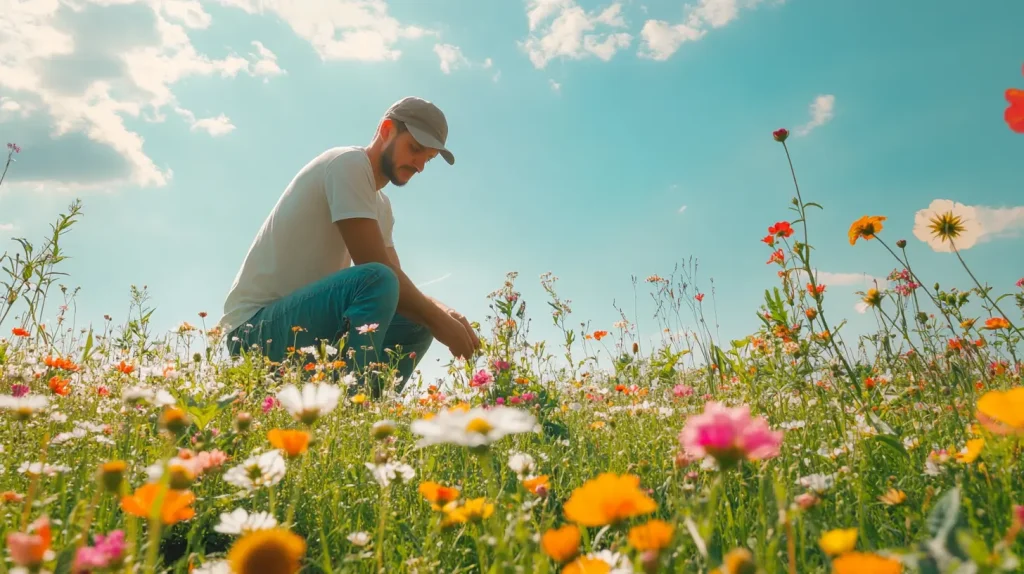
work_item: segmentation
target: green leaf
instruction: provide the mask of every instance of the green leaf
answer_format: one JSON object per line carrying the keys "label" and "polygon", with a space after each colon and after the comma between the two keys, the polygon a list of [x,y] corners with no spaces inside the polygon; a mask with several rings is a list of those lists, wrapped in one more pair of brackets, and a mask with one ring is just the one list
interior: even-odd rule
{"label": "green leaf", "polygon": [[823,210],[823,208],[820,204],[813,202],[808,202],[804,204],[805,208],[808,207],[816,207],[822,210]]}
{"label": "green leaf", "polygon": [[888,447],[898,455],[909,461],[910,457],[903,444],[895,436],[883,434],[881,435],[877,435],[871,439]]}
{"label": "green leaf", "polygon": [[82,356],[81,363],[85,363],[91,354],[94,345],[93,330],[90,328],[84,347]]}

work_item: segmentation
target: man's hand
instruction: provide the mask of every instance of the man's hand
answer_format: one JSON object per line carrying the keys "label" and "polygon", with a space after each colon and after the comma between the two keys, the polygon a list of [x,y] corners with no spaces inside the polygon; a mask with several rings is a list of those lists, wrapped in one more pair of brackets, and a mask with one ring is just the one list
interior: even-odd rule
{"label": "man's hand", "polygon": [[447,314],[461,323],[469,335],[472,341],[474,351],[479,349],[481,345],[480,340],[466,317],[453,309],[448,308],[444,308]]}
{"label": "man's hand", "polygon": [[463,316],[461,320],[456,317],[457,313],[449,310],[433,328],[433,333],[436,339],[449,348],[454,357],[469,360],[481,344]]}

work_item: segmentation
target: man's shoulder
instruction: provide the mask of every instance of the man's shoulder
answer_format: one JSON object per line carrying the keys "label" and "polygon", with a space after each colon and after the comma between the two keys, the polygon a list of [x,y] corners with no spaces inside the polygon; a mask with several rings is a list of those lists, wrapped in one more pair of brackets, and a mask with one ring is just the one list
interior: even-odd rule
{"label": "man's shoulder", "polygon": [[328,149],[324,151],[317,157],[315,161],[331,168],[355,169],[366,170],[370,168],[369,160],[364,146],[336,146]]}

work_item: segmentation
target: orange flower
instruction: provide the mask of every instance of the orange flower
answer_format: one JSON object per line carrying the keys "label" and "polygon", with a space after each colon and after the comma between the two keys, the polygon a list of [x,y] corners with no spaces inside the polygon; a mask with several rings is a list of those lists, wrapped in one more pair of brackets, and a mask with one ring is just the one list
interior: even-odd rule
{"label": "orange flower", "polygon": [[425,481],[420,484],[418,490],[422,496],[431,503],[433,510],[439,511],[447,504],[457,499],[460,495],[459,489],[444,486],[438,483],[430,481]]}
{"label": "orange flower", "polygon": [[30,533],[15,532],[7,535],[7,545],[13,562],[17,565],[35,569],[51,557],[50,547],[52,540],[51,530],[48,517],[43,516],[32,523],[29,528]]}
{"label": "orange flower", "polygon": [[608,525],[633,517],[653,513],[657,507],[657,503],[639,488],[639,477],[634,475],[617,475],[613,473],[601,473],[597,478],[589,480],[580,487],[575,489],[563,508],[566,519],[587,527]]}
{"label": "orange flower", "polygon": [[988,330],[1008,329],[1010,325],[1009,321],[1002,317],[993,317],[986,320],[984,328]]}
{"label": "orange flower", "polygon": [[1024,434],[1024,387],[1019,386],[1007,391],[993,390],[979,398],[976,405],[978,422],[996,434],[1004,435],[1012,433],[1019,433]]}
{"label": "orange flower", "polygon": [[898,574],[902,572],[902,564],[896,560],[885,558],[871,553],[849,552],[832,561],[833,574],[862,574],[866,573],[877,574]]}
{"label": "orange flower", "polygon": [[[181,521],[192,519],[196,512],[190,506],[195,500],[195,496],[190,491],[168,490],[164,494],[162,504],[158,511],[164,525],[171,525]],[[135,490],[133,494],[121,498],[121,508],[127,513],[148,519],[152,513],[158,510],[154,507],[161,490],[161,485],[157,483],[147,483]]]}
{"label": "orange flower", "polygon": [[48,384],[51,391],[60,396],[66,396],[71,392],[69,387],[70,379],[64,379],[56,375],[51,377]]}
{"label": "orange flower", "polygon": [[118,365],[117,365],[116,369],[122,373],[126,374],[130,374],[134,371],[135,367],[127,363],[122,359]]}
{"label": "orange flower", "polygon": [[888,218],[881,216],[864,216],[852,224],[848,232],[850,245],[854,245],[858,239],[862,238],[868,240],[875,238],[875,236],[883,227],[882,222]]}
{"label": "orange flower", "polygon": [[644,524],[631,528],[628,535],[629,544],[638,551],[649,551],[647,550],[659,551],[663,549],[668,545],[672,538],[673,532],[673,526],[661,520],[652,520]]}
{"label": "orange flower", "polygon": [[611,566],[603,560],[598,558],[585,557],[581,557],[568,564],[561,570],[561,574],[607,574],[611,572]]}
{"label": "orange flower", "polygon": [[543,496],[547,494],[549,490],[549,475],[541,475],[536,477],[528,478],[523,480],[523,486],[534,495]]}
{"label": "orange flower", "polygon": [[61,369],[69,371],[78,371],[78,366],[74,362],[66,358],[48,356],[44,358],[44,364],[50,368]]}
{"label": "orange flower", "polygon": [[30,332],[24,329],[19,327],[12,328],[12,335],[18,337],[28,337],[32,334]]}
{"label": "orange flower", "polygon": [[274,429],[268,432],[268,440],[274,447],[283,451],[290,457],[294,458],[307,452],[311,437],[310,433],[300,430],[294,430]]}
{"label": "orange flower", "polygon": [[580,540],[580,531],[576,525],[571,524],[557,529],[549,529],[541,536],[541,546],[544,552],[559,564],[563,564],[572,560],[578,556]]}

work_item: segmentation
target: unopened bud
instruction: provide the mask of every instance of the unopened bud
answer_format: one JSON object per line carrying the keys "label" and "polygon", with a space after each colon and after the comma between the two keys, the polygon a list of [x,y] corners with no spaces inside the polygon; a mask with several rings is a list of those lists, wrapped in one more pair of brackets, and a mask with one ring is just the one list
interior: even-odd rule
{"label": "unopened bud", "polygon": [[745,548],[737,547],[729,552],[723,559],[725,570],[731,574],[756,574],[757,567],[751,552]]}
{"label": "unopened bud", "polygon": [[812,308],[808,308],[805,312],[806,315],[809,320],[813,320],[817,317],[818,313],[816,309]]}
{"label": "unopened bud", "polygon": [[247,412],[241,412],[236,416],[235,425],[238,432],[243,433],[247,431],[250,427],[252,423],[252,415]]}
{"label": "unopened bud", "polygon": [[127,468],[126,462],[121,460],[115,460],[104,463],[100,466],[99,473],[100,482],[105,489],[111,493],[119,493]]}
{"label": "unopened bud", "polygon": [[195,478],[194,474],[184,466],[176,464],[169,466],[168,470],[169,480],[169,488],[176,490],[185,490],[191,486]]}
{"label": "unopened bud", "polygon": [[907,244],[906,240],[902,239],[898,239],[896,243],[896,246],[901,249],[905,248]]}
{"label": "unopened bud", "polygon": [[654,550],[647,550],[642,553],[640,558],[642,569],[645,574],[654,574],[658,572],[660,563],[660,555],[658,551]]}
{"label": "unopened bud", "polygon": [[391,436],[395,432],[396,428],[395,423],[389,420],[382,420],[377,422],[372,426],[371,431],[372,436],[377,440],[383,440]]}
{"label": "unopened bud", "polygon": [[180,409],[175,407],[171,407],[164,410],[160,418],[160,425],[173,434],[180,435],[188,428],[189,424],[186,413]]}
{"label": "unopened bud", "polygon": [[637,342],[633,342],[632,346],[632,350],[634,354],[637,354],[639,351],[639,346]]}

